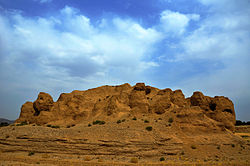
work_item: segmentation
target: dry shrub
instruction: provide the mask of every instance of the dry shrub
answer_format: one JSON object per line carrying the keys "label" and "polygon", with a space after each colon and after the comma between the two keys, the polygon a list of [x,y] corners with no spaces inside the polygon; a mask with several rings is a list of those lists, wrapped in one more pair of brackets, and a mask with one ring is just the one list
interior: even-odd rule
{"label": "dry shrub", "polygon": [[137,118],[135,117],[131,120],[137,120]]}
{"label": "dry shrub", "polygon": [[191,145],[192,150],[193,149],[196,149],[196,146],[195,145]]}
{"label": "dry shrub", "polygon": [[32,151],[28,153],[28,156],[31,156],[35,154],[36,153]]}
{"label": "dry shrub", "polygon": [[147,126],[146,129],[148,131],[152,131],[152,126]]}
{"label": "dry shrub", "polygon": [[165,161],[165,159],[166,158],[162,157],[161,156],[160,161]]}
{"label": "dry shrub", "polygon": [[171,123],[173,122],[173,118],[171,118],[173,117],[169,118],[168,122]]}

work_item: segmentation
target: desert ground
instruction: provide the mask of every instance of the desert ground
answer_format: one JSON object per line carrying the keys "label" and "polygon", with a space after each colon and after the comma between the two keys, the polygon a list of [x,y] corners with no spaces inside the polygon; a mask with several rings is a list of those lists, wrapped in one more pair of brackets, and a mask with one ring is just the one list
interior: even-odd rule
{"label": "desert ground", "polygon": [[[178,134],[173,131],[174,126],[167,126],[168,124],[159,118],[153,117],[143,117],[137,118],[132,117],[124,119],[126,120],[121,119],[121,123],[117,121],[105,121],[105,124],[99,124],[93,125],[93,122],[72,126],[56,128],[54,125],[50,127],[33,125],[12,125],[0,128],[0,165],[132,165],[136,164],[141,165],[250,165],[250,126],[242,126],[236,127],[235,137],[229,134],[227,141],[224,137],[220,138],[220,133],[209,134],[201,133],[196,134],[192,133]],[[152,131],[145,130],[147,126],[152,126]],[[232,144],[232,139],[238,143]]]}

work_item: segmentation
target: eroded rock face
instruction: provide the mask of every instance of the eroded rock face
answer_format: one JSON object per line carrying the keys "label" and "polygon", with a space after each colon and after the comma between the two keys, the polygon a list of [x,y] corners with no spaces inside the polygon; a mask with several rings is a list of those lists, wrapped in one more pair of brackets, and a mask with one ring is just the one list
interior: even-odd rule
{"label": "eroded rock face", "polygon": [[191,105],[192,106],[199,106],[202,110],[203,108],[204,114],[205,114],[212,119],[217,121],[221,123],[228,129],[234,131],[235,127],[235,115],[234,106],[231,100],[226,97],[220,96],[215,96],[214,98],[206,96],[205,96],[200,92],[194,92],[190,99]]}
{"label": "eroded rock face", "polygon": [[33,103],[31,102],[26,102],[26,103],[22,105],[21,110],[20,116],[18,120],[15,122],[21,122],[26,121],[32,123],[34,123],[34,119],[33,119],[35,112],[34,108],[33,107]]}
{"label": "eroded rock face", "polygon": [[185,97],[181,90],[176,90],[172,92],[171,95],[171,102],[176,105],[180,107],[184,107],[187,103],[185,99]]}
{"label": "eroded rock face", "polygon": [[55,103],[49,94],[42,92],[39,94],[37,99],[34,103],[30,102],[25,103],[22,107],[20,116],[17,122],[27,121],[27,122],[40,124],[53,123],[63,124],[66,125],[72,123],[80,123],[85,120],[92,119],[99,117],[112,117],[114,118],[126,114],[130,116],[141,115],[146,115],[144,114],[162,116],[170,112],[174,112],[177,119],[179,119],[180,123],[181,124],[187,121],[191,122],[193,116],[200,116],[195,118],[194,119],[194,125],[198,125],[205,126],[209,126],[209,124],[217,124],[222,128],[226,128],[234,132],[235,116],[234,105],[230,99],[222,96],[211,97],[205,96],[200,92],[194,92],[190,98],[185,98],[185,97],[181,90],[177,90],[173,91],[169,88],[161,90],[150,86],[147,86],[143,83],[138,83],[134,86],[130,86],[129,84],[125,84],[117,86],[104,86],[84,91],[74,91],[70,93],[63,93]]}
{"label": "eroded rock face", "polygon": [[148,100],[147,100],[145,91],[135,90],[135,89],[130,93],[129,100],[129,105],[131,109],[132,112],[137,113],[149,113],[149,105]]}
{"label": "eroded rock face", "polygon": [[35,114],[33,115],[37,116],[39,115],[41,111],[50,111],[51,107],[52,107],[54,102],[53,99],[48,93],[40,92],[36,101],[33,103],[33,107],[35,111]]}

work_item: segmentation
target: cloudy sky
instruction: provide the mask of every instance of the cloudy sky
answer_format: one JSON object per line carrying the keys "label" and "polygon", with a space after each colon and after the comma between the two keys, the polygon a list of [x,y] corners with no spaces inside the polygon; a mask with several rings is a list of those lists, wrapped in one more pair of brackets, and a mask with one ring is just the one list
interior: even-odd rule
{"label": "cloudy sky", "polygon": [[70,92],[75,89],[84,90],[103,85],[115,85],[127,82],[133,85],[137,82],[144,82],[148,85],[163,88],[182,89],[186,97],[191,96],[193,91],[202,91],[205,95],[214,96],[227,96],[234,102],[238,120],[250,120],[250,7],[250,0],[133,0],[4,0],[0,0],[0,117],[11,119],[18,118],[21,105],[27,101],[34,101],[40,91],[49,92],[56,101],[61,92]]}

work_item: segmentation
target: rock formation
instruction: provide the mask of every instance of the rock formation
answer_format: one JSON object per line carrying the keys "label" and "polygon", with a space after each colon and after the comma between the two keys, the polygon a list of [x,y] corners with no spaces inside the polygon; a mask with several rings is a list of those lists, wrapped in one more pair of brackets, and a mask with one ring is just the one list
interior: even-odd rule
{"label": "rock formation", "polygon": [[222,130],[228,129],[234,132],[235,116],[234,106],[231,100],[226,97],[220,96],[211,97],[205,96],[200,92],[194,92],[190,98],[185,98],[181,90],[172,91],[171,89],[165,89],[161,90],[150,86],[147,86],[143,83],[138,83],[134,86],[127,84],[116,86],[104,86],[84,91],[74,91],[70,93],[62,93],[57,101],[55,103],[49,94],[41,92],[35,102],[27,102],[22,106],[20,116],[15,122],[21,122],[25,121],[30,123],[43,124],[52,123],[65,125],[75,123],[80,123],[87,120],[102,117],[111,117],[115,118],[123,115],[130,116],[155,115],[163,117],[170,114],[176,119],[175,123],[182,129],[189,128],[188,125],[192,125],[197,127],[201,130],[216,128]]}

